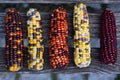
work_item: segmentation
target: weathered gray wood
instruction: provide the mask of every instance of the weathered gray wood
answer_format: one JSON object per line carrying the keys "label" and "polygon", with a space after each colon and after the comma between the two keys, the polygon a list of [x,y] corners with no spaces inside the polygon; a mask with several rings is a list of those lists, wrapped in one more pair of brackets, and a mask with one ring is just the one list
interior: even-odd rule
{"label": "weathered gray wood", "polygon": [[118,0],[11,0],[13,1],[9,0],[0,0],[0,3],[81,3],[79,2],[88,3],[103,3],[107,4],[120,3],[120,1]]}
{"label": "weathered gray wood", "polygon": [[[24,68],[20,71],[17,73],[44,73],[48,72],[61,73],[59,72],[66,73],[70,73],[79,72],[83,74],[86,73],[94,72],[95,73],[104,73],[104,72],[108,73],[112,73],[119,74],[120,72],[120,44],[119,46],[120,40],[120,9],[117,11],[112,8],[115,14],[117,27],[117,39],[118,45],[117,43],[118,51],[118,58],[117,62],[113,65],[105,65],[100,63],[99,59],[100,37],[100,20],[102,11],[101,9],[97,9],[93,11],[89,12],[90,24],[91,41],[91,45],[92,51],[91,49],[92,62],[90,66],[89,67],[80,69],[81,68],[76,68],[73,59],[73,39],[74,33],[72,21],[73,15],[73,4],[76,3],[82,2],[89,3],[106,3],[112,5],[113,5],[114,2],[116,7],[117,6],[119,5],[115,3],[118,3],[120,3],[120,1],[114,0],[115,1],[109,0],[74,0],[51,0],[53,1],[47,0],[23,0],[16,0],[12,1],[8,0],[0,0],[0,3],[53,3],[49,5],[51,5],[55,6],[58,2],[58,4],[61,3],[67,4],[68,8],[66,9],[69,9],[67,15],[67,17],[69,28],[68,44],[70,48],[69,47],[70,57],[70,63],[67,69],[51,69],[50,65],[49,64],[49,57],[48,46],[48,42],[49,36],[48,38],[49,27],[50,21],[49,23],[50,17],[50,12],[52,9],[51,10],[48,6],[45,7],[50,9],[50,10],[46,12],[41,11],[42,21],[43,31],[45,50],[44,57],[45,61],[44,68],[42,71],[29,71],[27,68],[27,64],[26,60],[28,52],[27,53],[27,48],[25,48],[25,55]],[[5,67],[5,20],[4,22],[6,13],[0,12],[0,72],[9,72]],[[23,17],[23,21],[24,37],[24,46],[27,47],[27,29],[26,22],[27,18],[25,13],[21,13],[22,17]],[[41,6],[44,8],[45,6]],[[24,12],[26,11],[20,10]],[[35,7],[38,8],[39,10],[39,7]],[[53,4],[54,2],[56,4]],[[70,6],[68,5],[71,5],[71,8]],[[18,10],[20,9],[18,8],[17,8]],[[39,5],[41,4],[36,4]],[[89,7],[88,10],[90,9]],[[40,10],[42,10],[41,8]],[[70,9],[69,8],[70,7]]]}

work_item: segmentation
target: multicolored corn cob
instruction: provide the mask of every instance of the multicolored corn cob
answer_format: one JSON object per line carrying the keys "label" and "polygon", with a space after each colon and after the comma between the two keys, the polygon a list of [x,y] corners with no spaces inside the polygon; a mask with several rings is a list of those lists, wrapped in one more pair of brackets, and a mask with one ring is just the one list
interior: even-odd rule
{"label": "multicolored corn cob", "polygon": [[27,21],[28,36],[28,48],[29,56],[28,65],[28,69],[33,70],[42,70],[43,68],[44,59],[43,58],[44,49],[43,42],[42,30],[41,19],[40,12],[36,11],[38,10],[36,9],[31,8],[27,13],[28,20]]}
{"label": "multicolored corn cob", "polygon": [[86,7],[86,5],[81,3],[82,4],[75,5],[74,8],[73,22],[75,34],[74,37],[74,61],[76,65],[76,66],[80,68],[89,66],[91,62],[90,49],[91,51],[90,46],[90,36],[89,27],[90,29],[89,23],[89,19]]}
{"label": "multicolored corn cob", "polygon": [[13,9],[10,9],[7,13],[6,17],[6,21],[4,22],[6,22],[5,26],[6,30],[6,56],[7,68],[11,71],[17,71],[21,69],[23,64],[23,46],[24,48],[23,43],[23,36],[22,25],[22,21],[20,13],[16,10],[12,8]]}
{"label": "multicolored corn cob", "polygon": [[68,55],[69,54],[68,49],[67,39],[68,37],[68,24],[66,18],[66,10],[64,8],[60,7],[58,8],[53,10],[51,14],[51,19],[50,23],[51,21],[50,30],[50,36],[49,45],[50,59],[50,63],[53,69],[54,68],[63,68],[67,67],[69,62]]}
{"label": "multicolored corn cob", "polygon": [[107,64],[114,64],[117,58],[117,42],[116,38],[117,40],[116,35],[116,26],[115,17],[112,11],[108,10],[105,10],[102,15],[101,27],[101,31],[100,38],[101,36],[100,41],[100,47],[101,45],[100,50],[100,58],[102,63]]}

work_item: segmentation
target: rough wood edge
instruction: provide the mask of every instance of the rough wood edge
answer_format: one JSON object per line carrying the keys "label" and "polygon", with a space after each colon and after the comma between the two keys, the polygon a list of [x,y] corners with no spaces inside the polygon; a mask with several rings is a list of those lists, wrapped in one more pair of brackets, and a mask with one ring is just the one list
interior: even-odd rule
{"label": "rough wood edge", "polygon": [[98,4],[96,3],[105,4],[116,4],[120,3],[120,1],[116,1],[106,0],[97,0],[99,1],[93,0],[95,1],[91,0],[58,0],[60,1],[56,0],[13,0],[15,1],[7,0],[1,0],[0,3],[89,3]]}

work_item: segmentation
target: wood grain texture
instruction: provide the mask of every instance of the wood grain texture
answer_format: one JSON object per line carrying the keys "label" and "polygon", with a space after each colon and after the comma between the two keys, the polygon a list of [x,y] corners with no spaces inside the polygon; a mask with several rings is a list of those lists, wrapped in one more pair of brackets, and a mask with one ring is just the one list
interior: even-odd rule
{"label": "wood grain texture", "polygon": [[[60,1],[53,0],[49,1],[51,0],[17,0],[12,1],[8,0],[0,0],[0,3],[45,3],[43,4],[36,4],[33,6],[31,7],[38,6],[37,8],[41,11],[42,20],[43,30],[43,34],[45,49],[44,57],[45,59],[44,69],[41,71],[28,71],[27,66],[26,57],[28,53],[27,50],[27,33],[26,18],[27,18],[25,13],[21,13],[22,17],[23,15],[23,21],[24,37],[24,41],[25,51],[24,49],[25,54],[24,58],[25,58],[24,64],[24,68],[20,71],[16,73],[37,73],[35,74],[43,73],[47,73],[51,72],[58,73],[74,73],[79,72],[82,74],[94,72],[95,73],[111,73],[120,74],[120,37],[120,10],[119,8],[115,9],[117,7],[119,7],[119,4],[115,5],[117,4],[116,3],[120,3],[120,0],[58,0]],[[49,58],[48,45],[48,41],[49,37],[48,36],[50,20],[50,11],[58,5],[55,5],[56,3],[60,4],[62,3],[66,4],[67,2],[67,6],[65,6],[67,9],[67,17],[69,28],[68,26],[69,30],[68,42],[70,55],[70,63],[67,69],[52,69],[49,64]],[[73,36],[74,34],[72,20],[73,16],[71,11],[73,11],[73,4],[75,3],[82,2],[85,1],[87,2],[85,3],[93,3],[93,4],[88,4],[88,10],[90,20],[90,24],[91,42],[92,54],[91,52],[92,60],[91,64],[89,67],[80,69],[81,68],[76,68],[76,67],[73,60]],[[105,65],[100,63],[99,58],[100,39],[100,21],[102,10],[101,8],[99,9],[96,8],[96,6],[90,7],[89,5],[94,5],[94,2],[95,3],[100,4],[105,3],[107,2],[110,7],[108,8],[112,9],[115,14],[117,27],[117,40],[118,46],[117,44],[118,52],[118,59],[115,65]],[[5,73],[9,72],[5,67],[5,30],[5,15],[7,14],[2,12],[6,12],[4,10],[0,12],[0,72],[4,72]],[[22,12],[26,11],[26,9],[22,8],[23,9],[18,8],[16,8]],[[43,9],[45,9],[48,8],[49,10],[45,12],[44,11]],[[21,4],[16,4],[14,5],[19,5],[19,8]],[[51,4],[47,5],[45,4],[48,3],[50,3]],[[7,8],[9,8],[9,7],[8,4],[5,6],[8,6]],[[30,4],[30,6],[32,5],[34,4]],[[115,3],[115,4],[111,4],[114,3]],[[53,4],[54,2],[55,4]],[[50,9],[49,7],[50,5]],[[68,2],[69,1],[71,2]]]}
{"label": "wood grain texture", "polygon": [[[49,60],[48,43],[48,39],[49,39],[48,35],[49,29],[49,25],[50,13],[42,12],[41,14],[42,18],[43,30],[43,35],[45,47],[44,60],[45,60],[44,69],[41,71],[28,71],[27,66],[27,53],[28,55],[27,48],[27,34],[26,19],[26,14],[22,13],[20,14],[23,16],[23,20],[24,24],[23,23],[24,35],[24,44],[25,48],[24,53],[25,51],[24,62],[24,68],[20,71],[17,73],[44,73],[48,72],[61,73],[68,73],[81,72],[81,74],[93,72],[98,73],[105,73],[103,72],[110,73],[116,73],[116,74],[120,73],[120,47],[118,44],[118,59],[115,65],[105,65],[100,63],[99,58],[99,49],[100,45],[99,41],[100,29],[99,20],[100,22],[100,14],[102,13],[89,13],[91,29],[90,33],[91,33],[91,43],[92,52],[91,50],[92,60],[91,65],[89,67],[80,69],[81,68],[76,68],[76,67],[73,60],[73,36],[74,34],[72,22],[72,17],[73,17],[71,13],[67,13],[68,15],[67,14],[69,29],[69,38],[68,42],[69,46],[69,50],[70,56],[69,55],[70,61],[70,63],[67,69],[53,69],[50,67]],[[0,13],[0,44],[3,44],[1,45],[0,46],[0,72],[8,72],[8,71],[5,67],[5,34],[5,23],[4,21],[6,13]],[[119,19],[120,17],[118,14],[120,13],[115,13],[116,18],[117,16],[117,20],[116,22],[118,26],[117,27],[117,39],[119,43],[120,41],[119,35],[120,29]]]}
{"label": "wood grain texture", "polygon": [[118,3],[116,4],[120,3],[120,1],[118,0],[11,0],[13,1],[9,0],[0,0],[0,3],[81,3],[79,2],[86,3],[96,3],[109,4],[113,4],[113,3],[115,4]]}

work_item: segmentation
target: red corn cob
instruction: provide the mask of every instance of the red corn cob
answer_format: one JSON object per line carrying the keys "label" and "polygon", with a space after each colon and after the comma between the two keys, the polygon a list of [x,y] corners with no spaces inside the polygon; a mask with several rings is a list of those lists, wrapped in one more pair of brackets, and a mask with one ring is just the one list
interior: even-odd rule
{"label": "red corn cob", "polygon": [[67,67],[69,62],[68,57],[68,47],[67,43],[68,33],[68,24],[66,18],[66,10],[60,7],[52,11],[51,15],[52,19],[51,17],[50,33],[49,47],[50,57],[50,63],[53,69],[54,68],[63,68]]}
{"label": "red corn cob", "polygon": [[114,64],[117,58],[117,47],[116,32],[116,28],[115,17],[112,11],[108,10],[105,10],[102,15],[101,31],[101,33],[100,38],[101,36],[100,43],[101,45],[100,50],[101,54],[100,52],[100,58],[102,63],[107,64]]}

